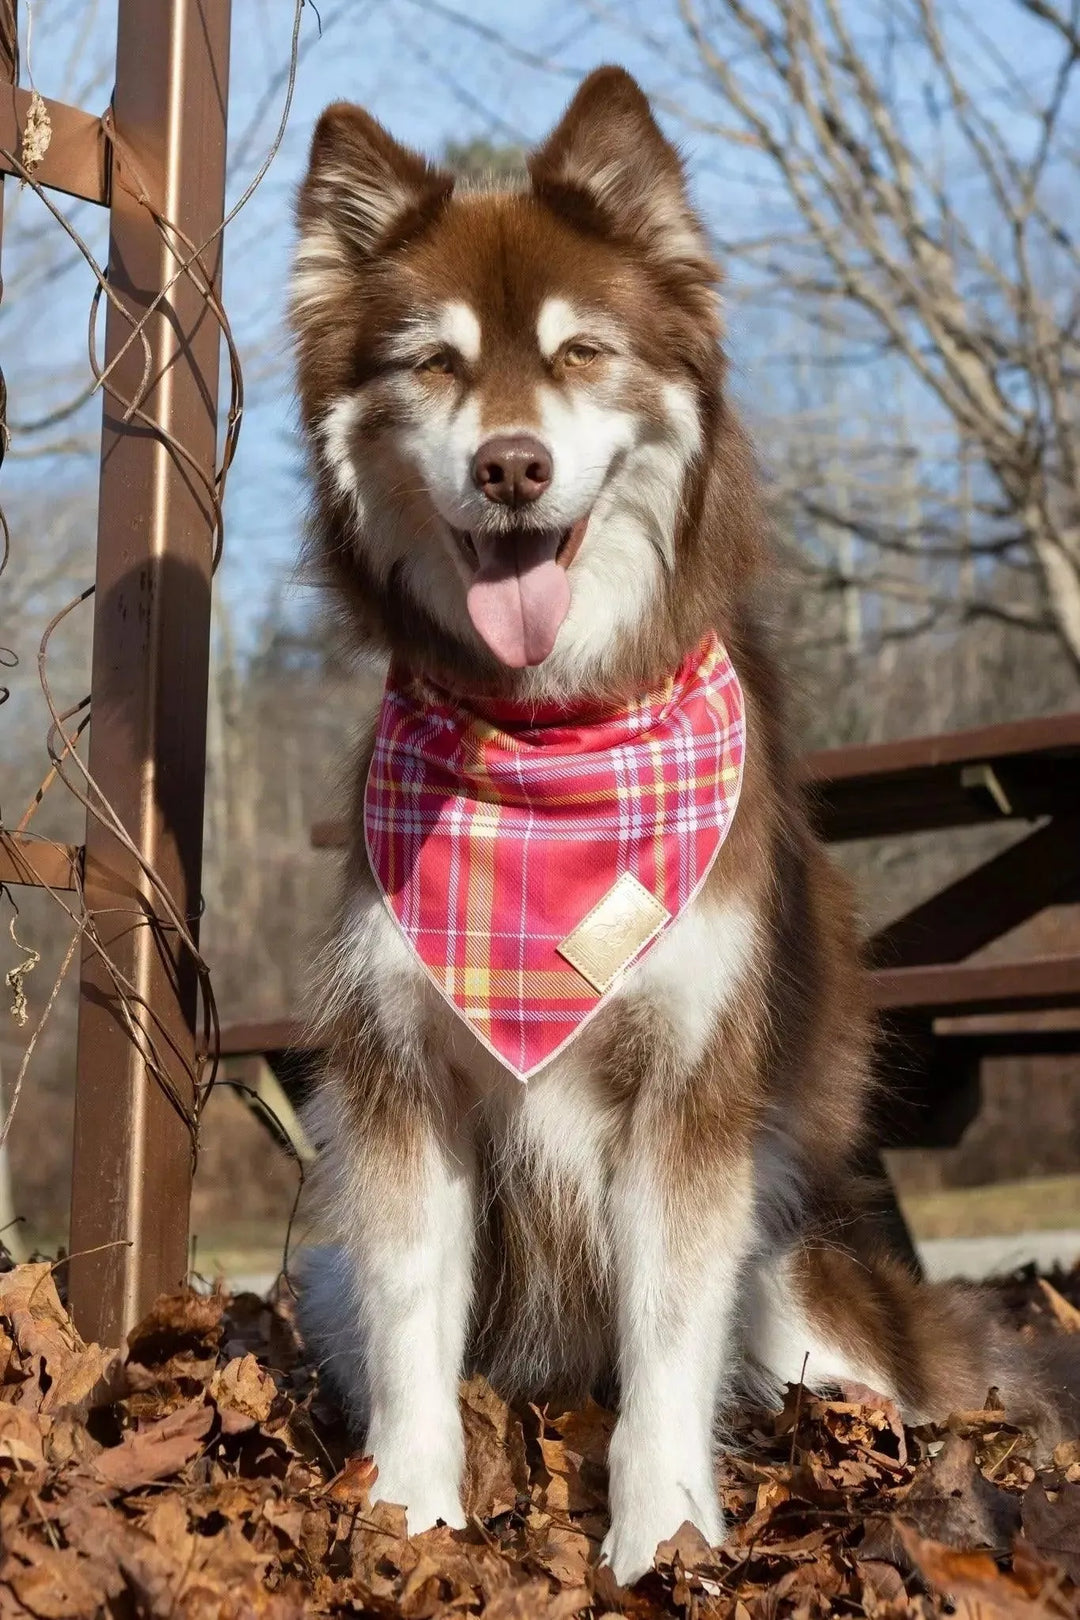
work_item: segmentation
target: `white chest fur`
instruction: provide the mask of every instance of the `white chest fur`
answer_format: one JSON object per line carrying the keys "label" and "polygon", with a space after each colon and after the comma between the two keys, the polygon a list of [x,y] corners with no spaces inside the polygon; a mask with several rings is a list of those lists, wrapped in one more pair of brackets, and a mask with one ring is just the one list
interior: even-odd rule
{"label": "white chest fur", "polygon": [[[464,1021],[440,995],[372,884],[355,896],[352,911],[335,947],[329,988],[330,1012],[360,994],[374,1010],[386,1045],[406,1057],[428,1035],[428,1051],[444,1052],[448,1065],[469,1075],[484,1093],[522,1085],[482,1046]],[[613,1009],[645,1001],[666,1020],[671,1037],[666,1047],[684,1073],[694,1067],[707,1047],[715,1022],[736,994],[752,958],[756,919],[742,899],[718,903],[700,895],[608,994],[605,1004]],[[602,1017],[585,1027],[563,1052],[528,1083],[528,1091],[560,1089],[559,1082],[590,1078],[604,1024]]]}

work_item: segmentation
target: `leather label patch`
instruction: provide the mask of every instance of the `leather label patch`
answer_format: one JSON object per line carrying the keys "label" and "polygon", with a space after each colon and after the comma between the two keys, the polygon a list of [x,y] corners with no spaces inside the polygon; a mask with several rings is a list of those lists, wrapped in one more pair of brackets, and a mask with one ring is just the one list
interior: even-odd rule
{"label": "leather label patch", "polygon": [[670,919],[671,913],[630,873],[625,871],[575,928],[555,947],[556,951],[578,971],[598,993],[603,994],[621,972]]}

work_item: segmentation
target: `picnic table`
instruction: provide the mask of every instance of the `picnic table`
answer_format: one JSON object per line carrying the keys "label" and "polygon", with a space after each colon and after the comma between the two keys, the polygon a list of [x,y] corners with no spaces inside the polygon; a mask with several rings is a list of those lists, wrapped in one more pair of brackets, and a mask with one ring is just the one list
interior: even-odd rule
{"label": "picnic table", "polygon": [[[978,1106],[980,1067],[988,1057],[1080,1053],[1080,938],[1073,952],[1003,961],[970,960],[982,949],[1051,905],[1080,901],[1080,714],[1076,712],[892,742],[854,745],[808,753],[800,768],[814,826],[825,840],[836,843],[988,824],[1029,824],[1032,830],[890,922],[866,942],[871,990],[880,1021],[879,1064],[886,1082],[893,1073],[901,1085],[882,1089],[887,1104],[878,1121],[878,1147],[954,1144]],[[304,1095],[318,1057],[300,1020],[278,1019],[225,1024],[220,1049],[225,1059],[264,1058],[291,1100]],[[324,820],[311,828],[314,848],[341,849],[348,835],[344,822]],[[1048,1027],[1047,1012],[1062,1014]]]}

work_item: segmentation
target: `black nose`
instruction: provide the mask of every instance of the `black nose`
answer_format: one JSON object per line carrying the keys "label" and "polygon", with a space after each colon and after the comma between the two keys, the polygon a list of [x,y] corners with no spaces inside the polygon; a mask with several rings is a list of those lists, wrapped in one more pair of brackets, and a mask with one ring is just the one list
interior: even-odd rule
{"label": "black nose", "polygon": [[516,508],[535,500],[550,486],[553,471],[550,453],[538,439],[528,435],[505,435],[494,437],[482,444],[474,457],[472,472],[474,483],[489,500]]}

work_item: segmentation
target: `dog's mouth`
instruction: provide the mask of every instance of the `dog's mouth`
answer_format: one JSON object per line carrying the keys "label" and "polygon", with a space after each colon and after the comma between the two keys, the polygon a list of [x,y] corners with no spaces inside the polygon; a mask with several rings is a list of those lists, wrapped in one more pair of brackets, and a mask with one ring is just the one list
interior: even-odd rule
{"label": "dog's mouth", "polygon": [[540,664],[548,657],[570,606],[570,590],[566,572],[583,542],[588,516],[565,529],[518,529],[499,533],[453,530],[454,536],[474,575],[467,592],[468,611],[477,633],[502,664],[518,669]]}

